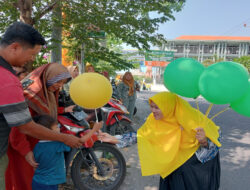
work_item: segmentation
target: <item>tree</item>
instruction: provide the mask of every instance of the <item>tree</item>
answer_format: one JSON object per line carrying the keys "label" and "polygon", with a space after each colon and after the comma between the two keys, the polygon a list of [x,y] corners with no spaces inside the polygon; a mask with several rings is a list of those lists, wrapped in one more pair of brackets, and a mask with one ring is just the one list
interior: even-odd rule
{"label": "tree", "polygon": [[207,59],[202,62],[205,67],[206,65],[206,67],[215,63],[212,59]]}
{"label": "tree", "polygon": [[[50,41],[52,40],[51,36],[52,30],[52,13],[51,11],[56,7],[57,1],[43,0],[44,1],[32,0],[0,0],[0,33],[3,33],[9,25],[15,21],[21,21],[25,23],[29,24],[33,26],[39,31],[42,33],[44,37]],[[44,48],[43,48],[36,61],[33,65],[34,66],[36,67],[46,62],[43,59],[44,54],[52,49],[49,44]],[[31,70],[32,66],[32,65],[28,65],[28,69]]]}
{"label": "tree", "polygon": [[[65,27],[69,31],[70,35],[66,37],[69,42],[76,41],[78,42],[71,46],[72,49],[77,49],[83,41],[85,45],[85,60],[89,62],[95,62],[101,59],[108,62],[113,65],[118,69],[123,69],[127,67],[131,67],[131,64],[129,64],[122,59],[120,54],[113,51],[110,52],[108,48],[102,47],[98,44],[99,40],[89,38],[89,32],[91,32],[91,27],[87,24],[94,24],[95,28],[104,31],[118,40],[120,40],[138,49],[149,49],[151,44],[156,45],[165,42],[163,35],[156,33],[160,23],[163,23],[170,19],[175,19],[172,15],[173,11],[179,11],[183,5],[183,1],[146,1],[142,0],[132,1],[126,1],[122,0],[116,1],[106,0],[100,1],[95,0],[93,1],[85,1],[85,3],[77,3],[76,1],[69,3],[63,7],[66,14],[67,12]],[[148,15],[153,12],[159,13],[155,18],[150,18]]]}
{"label": "tree", "polygon": [[241,56],[243,57],[233,59],[233,61],[241,64],[247,68],[249,73],[250,71],[250,56]]}
{"label": "tree", "polygon": [[61,7],[59,2],[56,7],[53,9],[52,14],[52,22],[53,20],[52,27],[52,42],[51,47],[52,45],[53,50],[51,53],[51,62],[56,62],[61,63],[62,55],[62,24],[61,26],[62,20],[62,12]]}
{"label": "tree", "polygon": [[89,1],[83,0],[65,0],[61,1],[57,0],[1,0],[0,5],[0,31],[3,32],[9,24],[16,20],[20,20],[33,25],[51,42],[52,26],[52,19],[58,19],[52,16],[52,10],[61,3],[62,12],[66,14],[62,24],[63,31],[67,33],[64,37],[71,52],[78,52],[83,42],[85,45],[85,61],[96,62],[100,60],[108,62],[116,68],[120,69],[132,67],[126,60],[122,59],[121,54],[102,46],[99,39],[94,39],[89,36],[90,32],[102,30],[116,39],[124,42],[138,49],[149,49],[151,45],[160,45],[166,42],[163,35],[157,33],[158,28],[160,23],[163,23],[173,18],[173,11],[180,11],[184,4],[185,0],[160,0],[156,1],[146,0],[115,0],[93,0]]}

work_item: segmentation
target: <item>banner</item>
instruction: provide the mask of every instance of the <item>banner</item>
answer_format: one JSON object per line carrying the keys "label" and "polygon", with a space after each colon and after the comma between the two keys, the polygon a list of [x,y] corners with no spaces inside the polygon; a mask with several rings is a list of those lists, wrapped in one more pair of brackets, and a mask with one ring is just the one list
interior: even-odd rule
{"label": "banner", "polygon": [[149,50],[151,51],[147,51],[145,55],[145,66],[162,67],[164,67],[173,60],[174,54],[174,52],[172,51],[167,51],[153,50]]}

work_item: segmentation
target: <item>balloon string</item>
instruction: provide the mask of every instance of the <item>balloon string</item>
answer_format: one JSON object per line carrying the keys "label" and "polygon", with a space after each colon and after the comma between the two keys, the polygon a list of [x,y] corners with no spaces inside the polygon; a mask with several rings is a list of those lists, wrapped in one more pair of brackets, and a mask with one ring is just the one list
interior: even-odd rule
{"label": "balloon string", "polygon": [[212,108],[213,104],[211,103],[208,108],[205,114],[205,118],[206,118],[203,123],[204,123],[205,126],[208,124],[209,120],[208,116]]}
{"label": "balloon string", "polygon": [[198,102],[197,97],[195,100],[197,109],[198,111],[198,122],[200,125],[200,111]]}
{"label": "balloon string", "polygon": [[210,119],[212,120],[219,115],[224,112],[230,109],[230,107],[226,107],[226,108],[222,110],[216,114],[212,117]]}
{"label": "balloon string", "polygon": [[198,110],[199,110],[199,106],[198,101],[199,100],[195,99],[196,105]]}
{"label": "balloon string", "polygon": [[97,122],[98,122],[97,109],[95,109],[96,121]]}
{"label": "balloon string", "polygon": [[213,104],[211,103],[208,108],[205,115],[206,115],[206,118],[208,116],[212,108]]}

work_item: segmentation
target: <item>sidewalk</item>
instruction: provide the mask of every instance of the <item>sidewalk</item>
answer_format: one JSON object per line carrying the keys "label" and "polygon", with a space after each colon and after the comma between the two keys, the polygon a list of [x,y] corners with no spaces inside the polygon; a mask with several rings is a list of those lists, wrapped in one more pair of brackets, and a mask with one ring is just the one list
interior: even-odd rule
{"label": "sidewalk", "polygon": [[[162,84],[154,84],[156,85],[152,85],[151,88],[151,92],[157,92],[168,91],[166,92],[170,91]],[[189,98],[181,96],[183,97],[183,98],[189,101],[194,101],[194,99],[193,98]],[[205,101],[206,101],[201,95],[197,97],[197,99],[201,99]]]}
{"label": "sidewalk", "polygon": [[162,84],[157,84],[153,85],[152,83],[151,90],[151,91],[156,92],[168,91],[166,87]]}

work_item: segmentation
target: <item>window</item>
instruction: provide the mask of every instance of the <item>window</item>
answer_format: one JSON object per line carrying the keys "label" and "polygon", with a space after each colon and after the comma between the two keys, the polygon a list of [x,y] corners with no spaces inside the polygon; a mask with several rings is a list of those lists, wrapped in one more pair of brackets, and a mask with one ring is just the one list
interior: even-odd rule
{"label": "window", "polygon": [[213,47],[215,46],[211,45],[204,45],[204,53],[211,54],[213,53]]}
{"label": "window", "polygon": [[227,46],[227,54],[238,54],[239,50],[239,46]]}
{"label": "window", "polygon": [[198,53],[198,45],[190,45],[189,48],[190,52],[189,50],[189,53],[193,54],[191,53],[196,54]]}
{"label": "window", "polygon": [[184,46],[182,45],[176,45],[176,52],[179,53],[183,53],[184,49]]}

